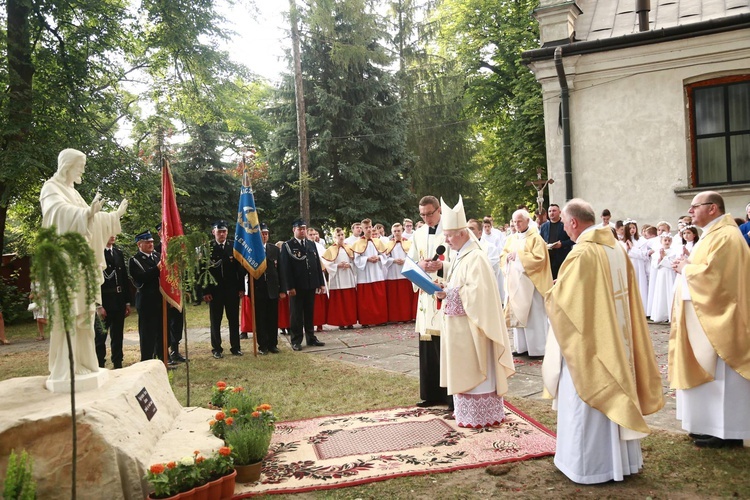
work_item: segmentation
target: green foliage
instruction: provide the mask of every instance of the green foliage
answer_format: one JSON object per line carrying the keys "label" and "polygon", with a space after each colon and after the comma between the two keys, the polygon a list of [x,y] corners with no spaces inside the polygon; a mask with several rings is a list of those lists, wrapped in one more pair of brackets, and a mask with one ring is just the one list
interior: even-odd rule
{"label": "green foliage", "polygon": [[24,449],[20,456],[15,454],[15,450],[11,450],[8,463],[4,485],[3,496],[4,500],[32,500],[36,499],[36,482],[33,477],[32,469],[33,465],[33,459]]}
{"label": "green foliage", "polygon": [[[442,196],[449,203],[455,203],[461,193],[468,214],[478,214],[484,202],[481,196],[473,126],[474,120],[469,112],[471,103],[465,92],[468,80],[464,67],[457,63],[455,54],[441,50],[436,44],[439,24],[429,3],[419,5],[410,0],[393,2],[391,17],[394,33],[393,43],[399,55],[399,70],[396,74],[407,128],[407,148],[412,155],[410,165],[411,188],[417,200],[426,195]],[[409,213],[416,218],[416,203]]]}
{"label": "green foliage", "polygon": [[15,284],[20,271],[15,271],[11,276],[11,280],[0,279],[0,311],[2,312],[4,320],[7,324],[11,324],[20,319],[27,319],[29,316],[26,306],[28,302],[24,293],[20,292]]}
{"label": "green foliage", "polygon": [[92,250],[82,235],[72,232],[57,234],[56,227],[40,229],[35,242],[35,251],[32,268],[33,281],[38,284],[37,294],[38,300],[49,305],[49,325],[51,330],[54,321],[61,320],[64,331],[75,332],[73,302],[77,293],[84,292],[88,304],[94,302],[98,283],[97,268]]}
{"label": "green foliage", "polygon": [[232,453],[235,463],[239,465],[249,465],[261,461],[267,454],[274,430],[274,426],[273,421],[264,415],[271,412],[257,412],[262,414],[256,417],[252,416],[248,419],[234,425],[228,428],[225,435],[225,440],[228,446],[232,449]]}
{"label": "green foliage", "polygon": [[[381,42],[385,37],[382,17],[363,0],[317,0],[309,3],[309,9],[301,13],[302,33],[301,45],[309,158],[311,226],[345,226],[368,215],[376,221],[391,222],[401,219],[406,211],[413,208],[415,201],[409,190],[408,160],[403,113],[394,79],[384,67],[392,61]],[[297,152],[296,119],[293,81],[288,76],[277,93],[275,106],[268,109],[274,128],[266,148],[270,166],[271,188],[276,194],[275,223],[287,229],[299,213],[299,176]]]}
{"label": "green foliage", "polygon": [[200,233],[192,233],[187,235],[177,236],[170,238],[166,261],[168,266],[168,280],[174,280],[180,276],[182,289],[185,296],[185,301],[190,301],[196,293],[200,293],[200,289],[210,284],[215,284],[215,280],[208,271],[208,260],[210,256],[206,253],[207,243],[207,237]]}
{"label": "green foliage", "polygon": [[441,39],[446,49],[454,53],[467,75],[466,95],[471,100],[471,108],[478,121],[475,131],[478,151],[477,159],[482,166],[481,174],[484,179],[485,197],[497,219],[507,219],[518,204],[525,203],[531,208],[535,207],[535,190],[524,183],[536,179],[538,167],[546,172],[546,156],[541,89],[530,70],[522,63],[521,52],[537,47],[539,38],[537,23],[531,14],[538,4],[538,0],[445,0],[439,9],[439,16],[442,21]]}

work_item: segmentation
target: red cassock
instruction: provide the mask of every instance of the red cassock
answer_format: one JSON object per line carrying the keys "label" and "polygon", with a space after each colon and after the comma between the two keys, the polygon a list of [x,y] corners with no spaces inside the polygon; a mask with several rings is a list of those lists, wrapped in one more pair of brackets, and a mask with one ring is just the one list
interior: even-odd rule
{"label": "red cassock", "polygon": [[240,331],[244,333],[253,332],[252,312],[251,307],[251,301],[249,296],[244,295],[241,300],[240,328]]}
{"label": "red cassock", "polygon": [[321,326],[327,323],[326,316],[327,318],[327,303],[328,299],[326,293],[315,294],[315,300],[313,316],[313,322],[315,327]]}
{"label": "red cassock", "polygon": [[415,318],[416,313],[413,286],[410,280],[406,279],[399,279],[395,280],[386,280],[387,303],[388,317],[388,322],[405,322],[410,321]]}
{"label": "red cassock", "polygon": [[283,329],[290,329],[290,318],[289,299],[287,295],[283,298],[279,299],[278,304],[278,328]]}
{"label": "red cassock", "polygon": [[329,290],[330,295],[328,299],[327,314],[327,324],[334,326],[349,326],[357,323],[357,300],[355,288]]}
{"label": "red cassock", "polygon": [[386,281],[376,281],[369,283],[357,283],[357,311],[360,324],[365,325],[378,325],[388,322],[388,314],[386,290]]}

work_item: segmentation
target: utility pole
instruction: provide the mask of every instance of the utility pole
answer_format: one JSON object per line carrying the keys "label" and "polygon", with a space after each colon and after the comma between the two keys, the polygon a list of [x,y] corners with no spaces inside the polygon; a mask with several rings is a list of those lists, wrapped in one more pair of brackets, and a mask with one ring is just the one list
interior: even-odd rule
{"label": "utility pole", "polygon": [[309,168],[308,149],[306,136],[307,130],[306,126],[304,96],[302,77],[299,34],[297,22],[297,8],[294,0],[289,0],[293,55],[297,122],[300,192],[300,217],[310,225],[309,175],[308,174]]}

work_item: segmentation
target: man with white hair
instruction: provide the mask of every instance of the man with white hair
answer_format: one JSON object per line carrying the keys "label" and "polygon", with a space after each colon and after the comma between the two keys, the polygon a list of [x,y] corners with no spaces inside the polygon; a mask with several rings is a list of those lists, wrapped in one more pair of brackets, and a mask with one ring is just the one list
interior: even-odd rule
{"label": "man with white hair", "polygon": [[532,359],[540,359],[544,356],[547,331],[547,317],[544,305],[544,296],[552,286],[552,277],[550,261],[546,242],[542,239],[536,227],[532,227],[529,213],[522,208],[513,213],[512,219],[517,231],[508,238],[501,254],[500,265],[505,274],[506,298],[505,315],[507,326],[514,329],[515,355],[527,355]]}
{"label": "man with white hair", "polygon": [[575,483],[590,484],[624,480],[624,476],[637,473],[643,465],[640,442],[650,431],[643,417],[661,409],[664,404],[660,375],[653,350],[633,266],[623,248],[617,243],[610,229],[597,224],[593,207],[583,200],[573,199],[564,207],[562,217],[566,232],[575,244],[560,269],[556,283],[545,297],[552,333],[549,337],[542,371],[546,395],[557,399],[553,405],[558,410],[555,465]]}
{"label": "man with white hair", "polygon": [[440,383],[453,396],[455,421],[460,427],[479,428],[500,424],[504,418],[504,405],[503,396],[508,390],[507,378],[515,373],[510,344],[506,327],[499,319],[502,312],[502,306],[493,271],[486,253],[474,238],[470,237],[461,197],[453,210],[441,200],[445,241],[455,253],[453,263],[449,271],[444,291],[435,293],[443,302],[444,329],[441,338]]}

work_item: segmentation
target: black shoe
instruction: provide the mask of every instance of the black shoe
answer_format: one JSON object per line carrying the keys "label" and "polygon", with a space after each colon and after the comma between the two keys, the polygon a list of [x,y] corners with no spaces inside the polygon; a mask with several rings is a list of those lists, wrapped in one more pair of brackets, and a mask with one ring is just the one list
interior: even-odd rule
{"label": "black shoe", "polygon": [[538,356],[529,356],[527,357],[531,360],[542,360],[544,357],[544,355],[540,355]]}
{"label": "black shoe", "polygon": [[512,352],[512,356],[517,357],[522,356],[526,356],[528,353],[528,351],[520,352],[522,353],[517,352],[513,351],[515,352]]}
{"label": "black shoe", "polygon": [[175,362],[182,363],[186,362],[186,358],[176,351],[170,353],[170,360]]}
{"label": "black shoe", "polygon": [[242,339],[246,339],[245,340],[249,338],[247,333],[243,332],[244,333],[240,333],[240,337],[238,338]]}
{"label": "black shoe", "polygon": [[221,359],[223,358],[223,354],[220,352],[214,351],[213,353],[213,357],[216,359]]}
{"label": "black shoe", "polygon": [[114,365],[114,369],[120,369],[122,368],[122,364],[120,363],[115,363]]}
{"label": "black shoe", "polygon": [[302,349],[301,345],[299,344],[292,344],[292,349],[295,351],[301,351]]}
{"label": "black shoe", "polygon": [[344,330],[347,329],[343,326],[340,326],[339,329],[340,330]]}
{"label": "black shoe", "polygon": [[689,433],[688,435],[691,439],[696,440],[704,440],[712,438],[714,436],[709,435],[693,433]]}
{"label": "black shoe", "polygon": [[258,349],[258,355],[262,355],[263,356],[268,354],[268,352],[266,350]]}
{"label": "black shoe", "polygon": [[350,330],[354,328],[354,326],[353,325],[349,325],[345,328],[349,330]]}
{"label": "black shoe", "polygon": [[325,346],[325,343],[316,339],[311,342],[308,342],[307,345],[310,346]]}
{"label": "black shoe", "polygon": [[176,368],[178,364],[177,362],[170,359],[167,364],[168,368],[170,367],[172,368]]}
{"label": "black shoe", "polygon": [[739,439],[723,439],[716,437],[711,436],[707,439],[697,439],[693,442],[696,446],[706,448],[716,448],[735,447],[739,447],[743,446],[743,440]]}
{"label": "black shoe", "polygon": [[441,403],[437,401],[430,401],[424,400],[426,401],[421,401],[415,404],[416,407],[423,408],[431,407],[435,406],[439,406]]}
{"label": "black shoe", "polygon": [[268,349],[268,352],[275,354],[281,353],[277,347],[272,347]]}
{"label": "black shoe", "polygon": [[243,354],[241,350],[231,350],[231,354],[235,356],[243,356]]}

